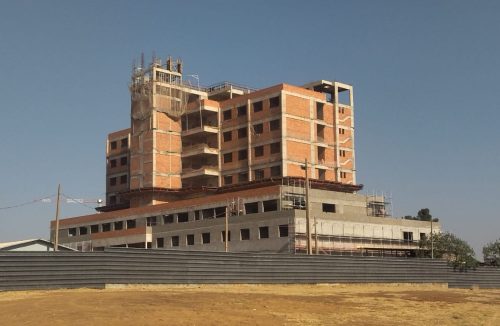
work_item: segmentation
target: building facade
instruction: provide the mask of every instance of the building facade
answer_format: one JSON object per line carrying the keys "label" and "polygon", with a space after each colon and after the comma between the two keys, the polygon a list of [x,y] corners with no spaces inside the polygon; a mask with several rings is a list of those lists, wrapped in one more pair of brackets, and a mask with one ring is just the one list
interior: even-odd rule
{"label": "building facade", "polygon": [[[303,252],[308,239],[314,234],[314,249],[323,253],[405,251],[416,249],[416,241],[430,233],[430,223],[387,218],[385,198],[357,194],[363,185],[357,185],[355,162],[353,87],[344,83],[322,80],[301,86],[282,84],[257,90],[226,82],[208,87],[194,86],[183,81],[183,62],[169,58],[164,63],[154,57],[152,65],[134,67],[130,86],[131,100],[131,127],[109,134],[106,147],[106,206],[99,208],[101,214],[62,219],[59,234],[59,242],[83,250],[95,250],[110,246],[207,250]],[[310,231],[306,227],[306,215],[310,217]],[[311,181],[308,188],[305,183],[306,178]],[[308,201],[305,190],[310,188]]]}

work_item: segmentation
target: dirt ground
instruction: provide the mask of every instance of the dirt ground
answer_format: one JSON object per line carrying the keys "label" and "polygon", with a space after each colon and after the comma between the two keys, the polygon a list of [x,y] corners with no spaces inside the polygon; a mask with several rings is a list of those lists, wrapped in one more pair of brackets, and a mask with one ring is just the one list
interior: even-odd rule
{"label": "dirt ground", "polygon": [[29,291],[0,292],[0,325],[403,325],[500,325],[500,290],[449,289],[440,285],[200,285],[186,286],[137,286],[109,288],[104,290],[81,289],[73,290]]}

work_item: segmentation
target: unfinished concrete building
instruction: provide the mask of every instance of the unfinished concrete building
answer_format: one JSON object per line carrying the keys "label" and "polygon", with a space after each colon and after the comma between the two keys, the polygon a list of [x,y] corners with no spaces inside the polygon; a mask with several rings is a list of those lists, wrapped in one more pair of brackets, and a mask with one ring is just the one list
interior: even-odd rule
{"label": "unfinished concrete building", "polygon": [[156,57],[148,67],[142,63],[133,69],[130,87],[131,99],[131,127],[109,134],[107,142],[106,206],[99,208],[100,214],[64,219],[59,230],[59,242],[83,250],[94,250],[112,246],[245,251],[303,252],[308,248],[323,253],[391,253],[405,254],[416,249],[416,241],[431,232],[431,223],[388,218],[384,197],[356,194],[363,186],[356,183],[354,139],[353,87],[341,82],[322,80],[301,86],[282,84],[257,90],[227,82],[207,87],[194,86],[183,81],[183,62],[168,57],[164,64]]}

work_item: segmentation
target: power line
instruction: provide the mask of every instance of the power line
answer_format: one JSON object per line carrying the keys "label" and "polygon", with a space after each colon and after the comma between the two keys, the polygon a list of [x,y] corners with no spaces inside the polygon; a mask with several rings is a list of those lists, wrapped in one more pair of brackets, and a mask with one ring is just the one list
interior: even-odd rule
{"label": "power line", "polygon": [[[94,210],[96,208],[89,205],[85,204],[84,200],[78,199],[73,198],[63,193],[61,193],[62,196],[67,199],[71,200],[73,203],[77,203],[90,209]],[[98,201],[95,202],[98,203]]]}
{"label": "power line", "polygon": [[2,207],[0,207],[0,210],[5,210],[10,209],[17,208],[33,204],[40,202],[51,202],[51,199],[55,197],[55,195],[49,195],[51,196],[47,196],[40,198],[36,199],[26,202],[14,205]]}

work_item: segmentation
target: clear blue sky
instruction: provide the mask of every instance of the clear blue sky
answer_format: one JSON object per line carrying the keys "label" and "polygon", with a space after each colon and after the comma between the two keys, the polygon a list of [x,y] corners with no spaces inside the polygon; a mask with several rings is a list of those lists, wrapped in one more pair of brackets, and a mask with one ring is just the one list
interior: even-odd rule
{"label": "clear blue sky", "polygon": [[[300,85],[318,79],[340,80],[354,85],[358,180],[368,193],[374,190],[392,192],[395,216],[414,215],[420,208],[429,207],[433,215],[440,218],[444,228],[469,242],[479,254],[481,246],[500,237],[499,203],[500,199],[500,81],[500,1],[103,1],[0,1],[0,208],[56,194],[58,182],[62,184],[64,193],[73,197],[90,199],[105,198],[105,140],[107,133],[129,126],[129,96],[127,87],[133,59],[143,51],[149,59],[154,50],[158,56],[182,57],[187,73],[198,74],[203,85],[228,80],[255,87],[266,87],[282,82]],[[0,242],[35,237],[48,237],[49,220],[54,217],[54,203],[39,203],[0,211]],[[62,204],[63,217],[91,213],[91,209],[75,204]]]}

